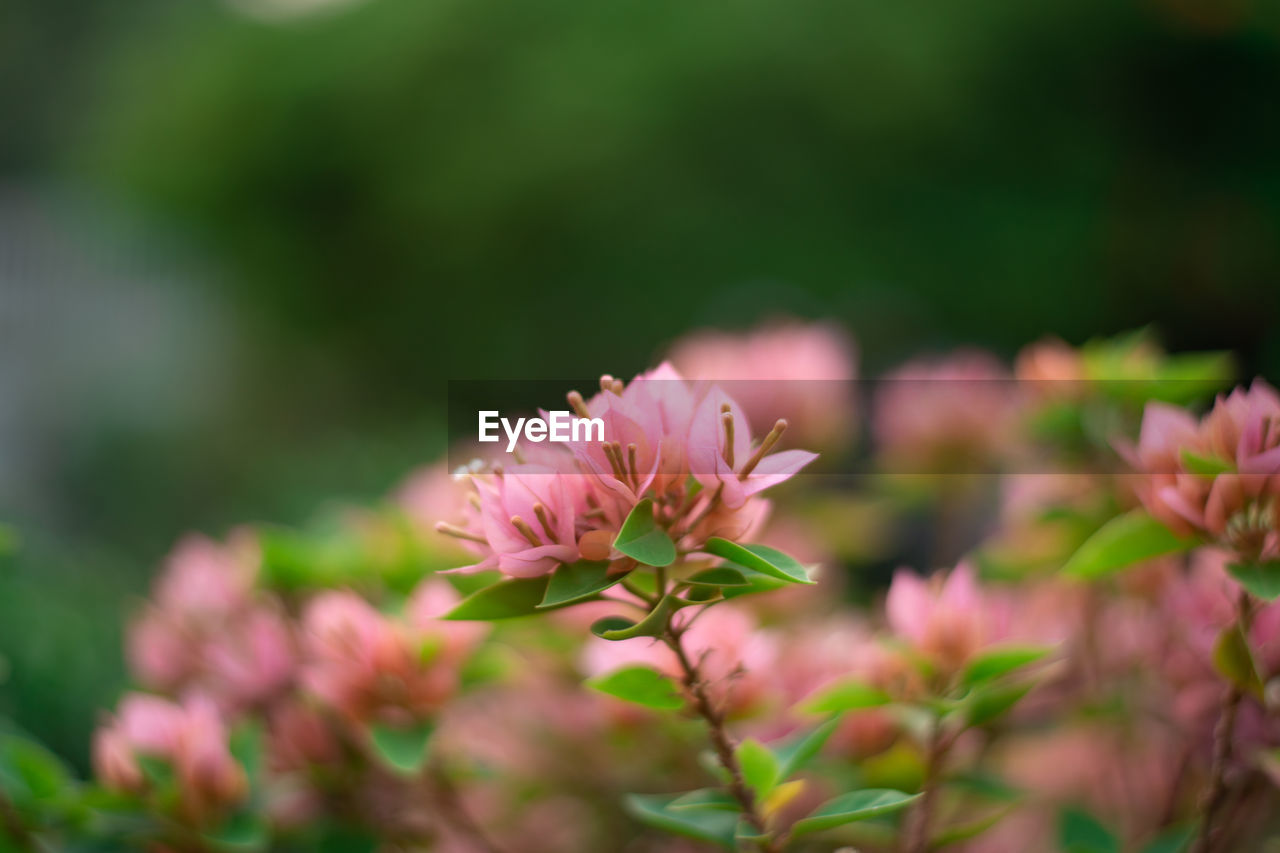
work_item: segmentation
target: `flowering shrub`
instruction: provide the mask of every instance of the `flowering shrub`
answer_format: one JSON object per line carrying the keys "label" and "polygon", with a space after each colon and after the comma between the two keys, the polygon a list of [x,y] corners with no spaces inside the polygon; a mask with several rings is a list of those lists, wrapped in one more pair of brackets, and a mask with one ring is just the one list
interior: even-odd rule
{"label": "flowering shrub", "polygon": [[[1011,368],[972,350],[910,363],[873,387],[869,431],[859,430],[852,345],[831,328],[785,325],[742,339],[708,333],[675,345],[676,368],[666,363],[627,382],[605,375],[591,396],[568,390],[570,409],[604,424],[604,441],[529,442],[450,472],[438,463],[412,475],[386,506],[356,510],[312,531],[240,528],[220,543],[197,535],[181,539],[127,631],[126,653],[135,684],[93,734],[93,781],[77,782],[59,760],[19,732],[0,728],[0,849],[548,851],[1069,851],[1257,850],[1272,835],[1280,769],[1280,396],[1261,379],[1232,391],[1221,355],[1167,356],[1143,335],[1072,348],[1053,340],[1028,347]],[[788,387],[812,379],[818,398],[742,384],[754,378]],[[789,445],[798,434],[825,455]]]}

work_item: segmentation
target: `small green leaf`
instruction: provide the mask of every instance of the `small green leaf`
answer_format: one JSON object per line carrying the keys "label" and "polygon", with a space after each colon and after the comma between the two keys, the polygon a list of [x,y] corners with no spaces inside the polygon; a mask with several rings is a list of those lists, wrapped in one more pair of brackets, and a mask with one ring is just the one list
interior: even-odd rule
{"label": "small green leaf", "polygon": [[1180,456],[1183,467],[1193,474],[1211,478],[1234,470],[1234,465],[1228,460],[1221,458],[1201,455],[1184,448]]}
{"label": "small green leaf", "polygon": [[805,767],[818,753],[839,724],[839,716],[837,715],[812,728],[798,733],[779,744],[774,750],[779,762],[779,780],[786,780]]}
{"label": "small green leaf", "polygon": [[1120,844],[1116,837],[1092,816],[1077,809],[1066,809],[1061,813],[1059,821],[1059,843],[1063,853],[1120,853]]}
{"label": "small green leaf", "polygon": [[536,578],[503,580],[474,592],[442,618],[450,620],[471,621],[490,621],[525,616],[537,612],[545,596],[548,584],[546,576]]}
{"label": "small green leaf", "polygon": [[679,796],[668,804],[668,810],[699,809],[739,812],[741,807],[737,800],[721,789],[705,788],[695,790]]}
{"label": "small green leaf", "polygon": [[969,686],[992,680],[1000,677],[1044,658],[1052,650],[1044,647],[1016,646],[1009,645],[991,648],[974,658],[965,669],[962,679],[964,685]]}
{"label": "small green leaf", "polygon": [[749,582],[742,572],[727,566],[722,566],[698,572],[684,582],[691,585],[719,587],[746,587]]}
{"label": "small green leaf", "polygon": [[1261,563],[1234,563],[1228,565],[1227,570],[1235,580],[1251,594],[1264,601],[1271,602],[1280,596],[1280,561],[1269,561]]}
{"label": "small green leaf", "polygon": [[829,714],[860,710],[886,705],[891,702],[891,697],[882,690],[858,681],[849,680],[839,682],[820,691],[801,706],[803,710],[809,713]]}
{"label": "small green leaf", "polygon": [[639,562],[649,566],[664,567],[675,561],[677,554],[676,547],[666,532],[656,525],[653,515],[653,502],[649,498],[641,501],[634,507],[625,520],[614,542],[614,548]]}
{"label": "small green leaf", "polygon": [[1221,632],[1213,650],[1213,662],[1216,669],[1232,684],[1246,693],[1259,697],[1263,696],[1263,686],[1249,645],[1239,625],[1231,625]]}
{"label": "small green leaf", "polygon": [[[632,623],[628,619],[625,627],[619,624],[617,628],[610,629],[601,625],[605,620],[598,620],[592,627],[592,632],[604,639],[617,641],[639,637],[660,637],[668,626],[671,613],[680,606],[678,600],[668,594],[662,598],[650,613],[638,622]],[[608,617],[617,619],[622,617]]]}
{"label": "small green leaf", "polygon": [[684,706],[685,700],[669,678],[645,666],[628,666],[588,680],[584,683],[592,689],[630,702],[652,708],[666,710],[678,710]]}
{"label": "small green leaf", "polygon": [[771,750],[754,738],[748,738],[737,746],[735,754],[741,768],[744,781],[755,793],[758,798],[766,798],[780,779],[780,768],[778,759]]}
{"label": "small green leaf", "polygon": [[1195,537],[1180,537],[1142,510],[1138,509],[1117,517],[1105,524],[1083,543],[1063,568],[1064,573],[1079,578],[1089,580],[1098,578],[1135,564],[1164,555],[1188,550],[1199,543]]}
{"label": "small green leaf", "polygon": [[579,561],[572,564],[564,564],[557,568],[551,576],[538,609],[546,609],[588,599],[618,583],[625,577],[625,573],[609,574],[610,565],[609,561]]}
{"label": "small green leaf", "polygon": [[825,803],[808,816],[796,822],[791,832],[796,837],[823,831],[849,823],[863,820],[898,811],[906,807],[922,795],[887,789],[868,789],[844,794]]}
{"label": "small green leaf", "polygon": [[635,626],[635,621],[621,616],[609,616],[596,620],[590,627],[591,633],[598,637],[605,638],[607,634],[624,631]]}
{"label": "small green leaf", "polygon": [[406,774],[414,773],[420,770],[426,758],[433,729],[429,724],[425,723],[409,727],[395,727],[379,724],[373,725],[370,729],[370,739],[379,757],[392,768]]}
{"label": "small green leaf", "polygon": [[743,545],[718,537],[711,537],[702,548],[706,552],[744,566],[754,571],[791,583],[812,583],[804,566],[788,555],[771,547],[759,544]]}
{"label": "small green leaf", "polygon": [[994,720],[1009,710],[1029,692],[1034,685],[1029,684],[1009,685],[997,685],[978,686],[964,701],[965,719],[966,724],[971,727],[981,726]]}
{"label": "small green leaf", "polygon": [[735,832],[739,818],[736,813],[711,809],[670,809],[670,804],[682,796],[633,794],[625,797],[624,804],[628,812],[638,820],[662,830],[716,844],[728,850],[735,849]]}

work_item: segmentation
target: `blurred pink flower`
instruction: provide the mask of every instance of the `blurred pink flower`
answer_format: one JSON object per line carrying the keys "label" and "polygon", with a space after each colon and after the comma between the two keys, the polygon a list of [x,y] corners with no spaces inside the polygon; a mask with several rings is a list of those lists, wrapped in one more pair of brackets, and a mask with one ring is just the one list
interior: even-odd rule
{"label": "blurred pink flower", "polygon": [[484,560],[456,571],[471,572],[494,568],[514,577],[535,577],[549,573],[560,564],[575,562],[579,556],[575,532],[576,511],[568,480],[574,477],[542,466],[517,464],[499,474],[479,475],[473,477],[479,496]]}
{"label": "blurred pink flower", "polygon": [[697,331],[677,341],[671,352],[671,360],[688,379],[723,383],[741,405],[754,431],[766,433],[778,417],[785,417],[794,425],[798,442],[821,448],[839,448],[851,443],[857,432],[856,409],[852,381],[857,377],[858,359],[854,342],[837,324],[826,322],[811,323],[785,322],[765,326],[744,334],[732,334],[709,329]]}
{"label": "blurred pink flower", "polygon": [[982,351],[960,350],[942,359],[911,361],[886,376],[875,394],[872,427],[877,446],[887,466],[909,473],[932,474],[974,470],[980,465],[1008,457],[1014,448],[1019,401],[1008,370],[992,356]]}
{"label": "blurred pink flower", "polygon": [[[1200,421],[1186,410],[1156,402],[1146,407],[1137,445],[1121,444],[1118,449],[1141,475],[1134,487],[1139,499],[1151,514],[1180,535],[1198,533],[1214,539],[1250,559],[1277,553],[1277,529],[1280,519],[1280,395],[1262,380],[1256,380],[1248,390],[1237,388],[1226,396],[1219,396],[1212,410]],[[1191,463],[1193,455],[1221,468],[1220,473]]]}
{"label": "blurred pink flower", "polygon": [[980,589],[974,571],[970,565],[962,563],[944,577],[941,573],[928,580],[902,568],[895,573],[886,601],[886,616],[890,629],[921,654],[945,671],[952,672],[959,669],[982,648],[1005,638],[1008,634],[1009,612],[1007,607]]}

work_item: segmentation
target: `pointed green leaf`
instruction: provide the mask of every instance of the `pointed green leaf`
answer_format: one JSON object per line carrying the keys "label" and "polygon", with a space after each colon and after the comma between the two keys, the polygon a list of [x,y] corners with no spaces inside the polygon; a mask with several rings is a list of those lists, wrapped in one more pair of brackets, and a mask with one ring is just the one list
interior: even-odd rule
{"label": "pointed green leaf", "polygon": [[1213,662],[1216,669],[1231,683],[1244,692],[1259,697],[1263,696],[1263,685],[1246,638],[1238,625],[1231,625],[1221,632],[1213,650]]}
{"label": "pointed green leaf", "polygon": [[744,587],[748,585],[748,581],[742,572],[727,566],[721,566],[699,572],[688,579],[684,582],[693,585],[721,587]]}
{"label": "pointed green leaf", "polygon": [[595,621],[590,627],[591,633],[598,637],[605,638],[607,634],[625,631],[635,626],[635,621],[621,616],[608,616]]}
{"label": "pointed green leaf", "polygon": [[735,754],[741,768],[743,779],[749,787],[753,789],[758,798],[765,798],[779,781],[779,761],[772,751],[754,738],[747,738],[735,749]]}
{"label": "pointed green leaf", "polygon": [[546,577],[525,579],[511,579],[503,580],[474,592],[442,618],[450,620],[473,621],[488,621],[525,616],[537,612],[547,590],[548,581]]}
{"label": "pointed green leaf", "polygon": [[641,501],[634,507],[625,520],[614,543],[615,549],[645,565],[660,567],[669,565],[675,561],[677,554],[675,546],[667,533],[658,526],[653,517],[653,502],[649,498]]}
{"label": "pointed green leaf", "polygon": [[685,700],[670,679],[646,666],[628,666],[588,680],[584,683],[592,689],[630,702],[652,708],[666,710],[678,710],[684,706]]}
{"label": "pointed green leaf", "polygon": [[429,724],[423,723],[407,727],[396,727],[380,724],[373,725],[369,731],[371,741],[378,756],[390,767],[405,774],[415,773],[420,770],[426,758],[433,729]]}
{"label": "pointed green leaf", "polygon": [[1066,574],[1086,580],[1098,578],[1135,564],[1164,555],[1188,550],[1199,543],[1195,537],[1179,537],[1140,508],[1113,519],[1104,525],[1083,543],[1062,569]]}
{"label": "pointed green leaf", "polygon": [[921,796],[888,789],[867,789],[848,793],[828,801],[808,816],[796,822],[791,833],[797,837],[834,828],[851,822],[863,820],[898,811],[905,808]]}
{"label": "pointed green leaf", "polygon": [[203,838],[215,849],[230,851],[249,851],[265,849],[269,838],[269,830],[262,816],[253,813],[244,812],[231,816],[215,831],[208,834]]}
{"label": "pointed green leaf", "polygon": [[737,813],[708,809],[672,809],[668,806],[680,796],[631,794],[624,799],[625,808],[635,818],[649,825],[665,831],[686,836],[716,844],[728,850],[735,849],[734,837],[738,819]]}
{"label": "pointed green leaf", "polygon": [[991,648],[974,658],[965,669],[962,678],[963,685],[969,686],[995,679],[1042,659],[1050,652],[1051,648],[1007,645]]}
{"label": "pointed green leaf", "polygon": [[805,712],[822,714],[847,712],[882,706],[891,703],[891,697],[882,690],[858,681],[845,680],[821,690],[801,706]]}
{"label": "pointed green leaf", "polygon": [[702,550],[746,567],[754,571],[792,583],[812,583],[804,566],[788,555],[771,547],[759,544],[743,545],[718,537],[712,537],[707,541]]}
{"label": "pointed green leaf", "polygon": [[797,733],[774,748],[779,762],[779,780],[786,780],[805,767],[818,753],[839,724],[839,716],[837,715],[810,729]]}
{"label": "pointed green leaf", "polygon": [[678,600],[668,594],[662,598],[651,612],[638,623],[632,623],[627,627],[595,631],[600,622],[593,626],[593,633],[607,640],[622,640],[645,636],[658,637],[662,635],[668,626],[671,613],[680,606]]}
{"label": "pointed green leaf", "polygon": [[737,800],[722,789],[705,788],[696,790],[680,795],[668,805],[668,810],[699,809],[739,812],[741,808]]}
{"label": "pointed green leaf", "polygon": [[965,711],[965,721],[968,726],[974,727],[983,725],[996,719],[1010,709],[1028,693],[1034,685],[1029,684],[1007,685],[996,684],[977,687],[965,700],[962,706]]}
{"label": "pointed green leaf", "polygon": [[1120,844],[1116,837],[1092,816],[1078,809],[1067,809],[1062,812],[1059,821],[1059,845],[1064,853],[1120,853]]}
{"label": "pointed green leaf", "polygon": [[625,577],[625,573],[609,574],[609,561],[580,561],[570,564],[564,564],[557,568],[551,576],[538,609],[545,609],[588,599],[618,583]]}
{"label": "pointed green leaf", "polygon": [[1227,569],[1233,578],[1251,594],[1264,601],[1271,602],[1280,596],[1280,561],[1269,561],[1260,563],[1237,563],[1228,565]]}

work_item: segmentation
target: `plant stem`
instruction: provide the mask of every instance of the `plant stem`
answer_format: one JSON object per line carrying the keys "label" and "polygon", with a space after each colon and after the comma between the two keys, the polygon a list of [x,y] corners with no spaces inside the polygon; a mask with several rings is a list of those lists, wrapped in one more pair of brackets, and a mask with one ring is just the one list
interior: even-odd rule
{"label": "plant stem", "polygon": [[[1195,842],[1189,853],[1210,853],[1213,849],[1215,822],[1228,798],[1227,767],[1230,761],[1236,721],[1243,696],[1242,690],[1234,682],[1228,688],[1224,695],[1215,729],[1209,787],[1204,798],[1203,815]],[[1241,590],[1238,606],[1238,624],[1247,639],[1252,619],[1252,603],[1247,591]]]}
{"label": "plant stem", "polygon": [[902,849],[907,853],[925,853],[929,846],[932,817],[935,806],[938,779],[948,747],[940,721],[934,721],[928,740],[923,782],[921,791],[922,795],[917,805],[910,815]]}
{"label": "plant stem", "polygon": [[707,725],[711,742],[718,760],[729,776],[728,791],[738,803],[745,819],[754,831],[766,837],[758,842],[761,853],[780,853],[782,848],[778,839],[768,834],[766,822],[759,811],[754,794],[746,785],[733,743],[726,729],[724,715],[711,700],[704,681],[682,645],[680,635],[669,625],[662,639],[675,655],[683,672],[683,682],[691,698],[694,709]]}
{"label": "plant stem", "polygon": [[444,770],[438,763],[433,762],[428,769],[428,781],[435,795],[437,810],[440,819],[466,838],[476,850],[485,853],[504,853],[504,851],[489,838],[483,829],[466,811],[460,795]]}

